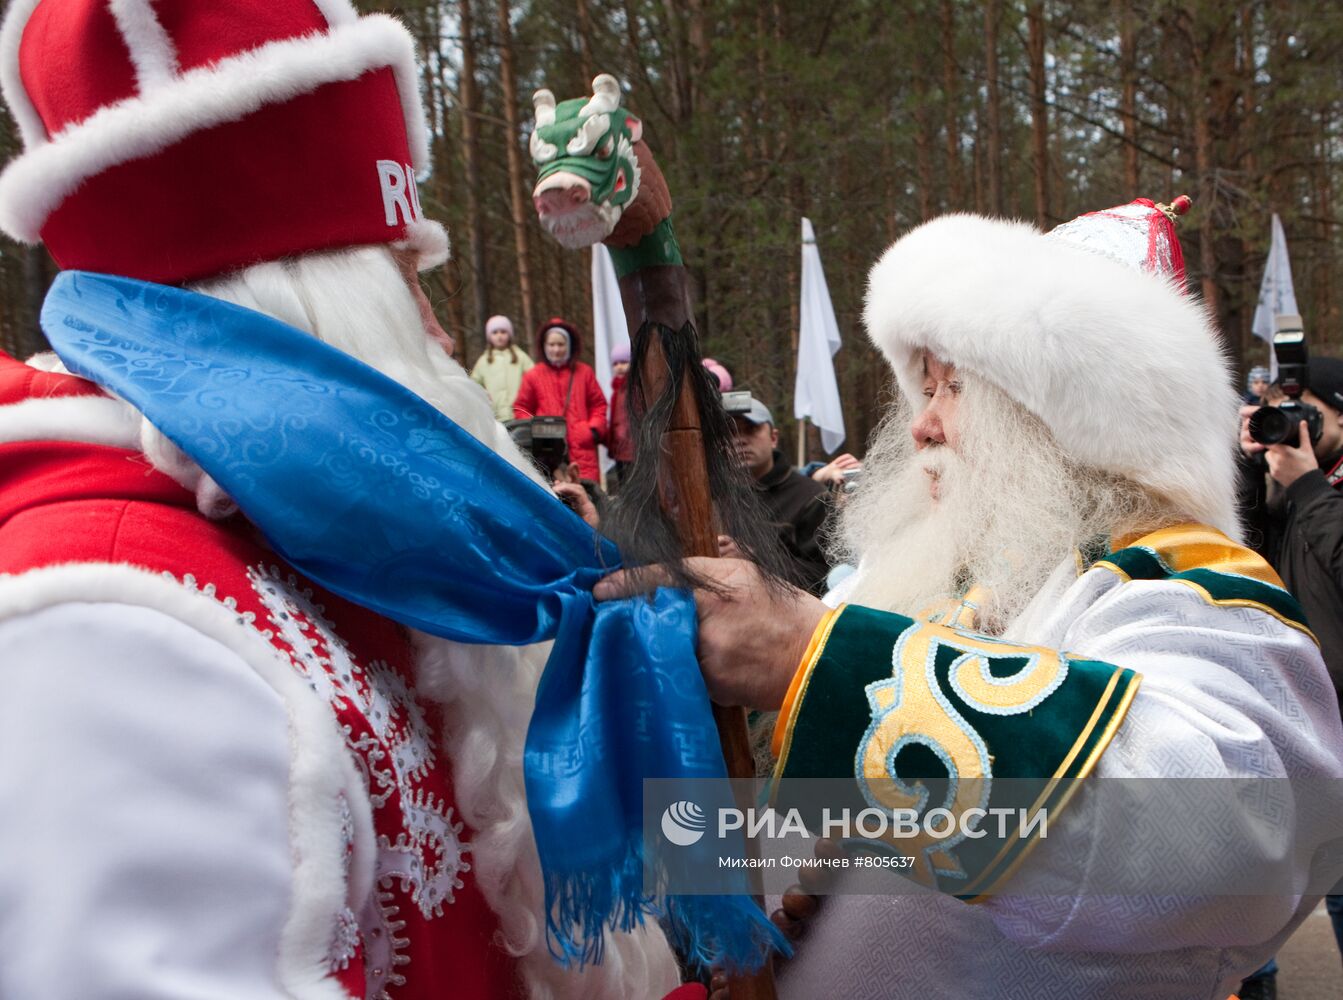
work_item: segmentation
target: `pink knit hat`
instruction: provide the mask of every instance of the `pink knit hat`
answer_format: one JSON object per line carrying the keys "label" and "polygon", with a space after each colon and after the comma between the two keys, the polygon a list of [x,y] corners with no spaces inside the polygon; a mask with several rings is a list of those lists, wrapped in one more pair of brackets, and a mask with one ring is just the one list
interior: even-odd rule
{"label": "pink knit hat", "polygon": [[733,390],[733,380],[729,371],[720,363],[712,358],[704,358],[701,363],[708,371],[716,377],[721,392],[727,392]]}

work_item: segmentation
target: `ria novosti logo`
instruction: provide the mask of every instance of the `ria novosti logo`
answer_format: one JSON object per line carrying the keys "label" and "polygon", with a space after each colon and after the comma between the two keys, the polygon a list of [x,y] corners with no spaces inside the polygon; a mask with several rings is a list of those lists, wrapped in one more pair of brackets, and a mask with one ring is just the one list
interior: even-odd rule
{"label": "ria novosti logo", "polygon": [[[946,808],[933,808],[921,814],[916,810],[867,808],[854,813],[849,809],[821,809],[820,818],[809,825],[796,807],[782,814],[771,807],[763,809],[718,808],[716,838],[725,839],[732,830],[751,838],[779,839],[795,836],[806,838],[812,835],[843,840],[891,841],[917,839],[931,842],[973,840],[991,836],[996,826],[997,839],[1004,839],[1014,832],[1023,839],[1048,838],[1049,813],[1046,808],[969,808],[957,814]],[[708,820],[704,810],[692,800],[676,800],[664,810],[661,819],[662,834],[672,845],[686,847],[698,843],[708,831]]]}
{"label": "ria novosti logo", "polygon": [[665,809],[661,821],[661,829],[667,840],[674,845],[684,847],[693,845],[703,837],[707,827],[707,818],[702,808],[692,801],[682,800],[673,803]]}

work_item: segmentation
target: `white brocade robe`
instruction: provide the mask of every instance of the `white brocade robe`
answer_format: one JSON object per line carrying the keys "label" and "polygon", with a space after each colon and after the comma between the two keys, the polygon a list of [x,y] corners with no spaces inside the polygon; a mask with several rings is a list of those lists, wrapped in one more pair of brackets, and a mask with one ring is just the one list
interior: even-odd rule
{"label": "white brocade robe", "polygon": [[[1112,740],[1066,810],[999,894],[973,905],[931,889],[886,896],[834,895],[827,899],[779,978],[781,1000],[833,997],[849,1000],[1121,1000],[1225,1000],[1242,978],[1267,961],[1315,905],[1330,876],[1321,854],[1328,838],[1343,830],[1302,820],[1304,787],[1337,789],[1343,774],[1343,738],[1337,702],[1318,649],[1309,633],[1268,607],[1203,590],[1189,569],[1207,568],[1207,552],[1187,545],[1193,532],[1206,543],[1210,530],[1187,526],[1166,531],[1160,544],[1141,550],[1161,560],[1157,579],[1134,578],[1104,560],[1079,575],[1075,565],[1063,566],[1002,638],[1128,668],[1142,679]],[[1238,815],[1155,817],[1144,811],[1136,784],[1108,782],[1120,778],[1255,778],[1293,779],[1272,784],[1288,801],[1246,802]],[[1105,889],[1129,871],[1208,869],[1250,872],[1278,895],[1162,895],[1155,891],[1117,897]],[[1222,538],[1221,553],[1242,569],[1258,558]],[[1026,877],[1041,893],[1012,895]],[[1162,837],[1183,824],[1189,835]],[[1229,571],[1231,589],[1245,580]],[[838,606],[846,587],[827,600]]]}

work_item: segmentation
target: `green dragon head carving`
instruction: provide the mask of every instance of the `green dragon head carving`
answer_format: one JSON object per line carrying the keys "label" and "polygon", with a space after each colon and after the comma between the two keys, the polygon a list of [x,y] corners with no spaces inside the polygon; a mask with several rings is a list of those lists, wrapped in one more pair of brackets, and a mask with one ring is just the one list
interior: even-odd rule
{"label": "green dragon head carving", "polygon": [[541,223],[565,248],[576,249],[602,241],[612,233],[626,208],[639,196],[640,170],[633,146],[642,136],[641,120],[620,109],[621,91],[617,80],[607,73],[594,78],[592,97],[567,100],[557,105],[553,94],[544,88],[534,94],[535,126],[530,139],[530,153],[539,170],[532,197]]}

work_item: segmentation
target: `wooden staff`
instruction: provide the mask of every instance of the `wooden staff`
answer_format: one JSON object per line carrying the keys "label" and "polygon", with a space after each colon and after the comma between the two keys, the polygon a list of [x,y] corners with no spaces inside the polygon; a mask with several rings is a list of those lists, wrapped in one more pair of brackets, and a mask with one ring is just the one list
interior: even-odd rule
{"label": "wooden staff", "polygon": [[[638,194],[623,210],[604,241],[616,253],[634,254],[618,282],[631,340],[647,322],[679,330],[692,323],[689,284],[670,225],[671,199],[664,177],[642,137],[642,125],[620,108],[620,87],[614,78],[604,74],[593,80],[592,97],[579,109],[575,100],[558,107],[553,94],[543,89],[535,94],[536,129],[532,139],[533,160],[555,174],[539,180],[532,197],[543,224],[554,233],[546,220],[589,213],[592,184],[566,171],[575,158],[591,160],[598,149],[605,150],[604,162],[611,165],[617,132],[623,136],[638,163]],[[658,491],[661,510],[674,527],[684,555],[717,557],[718,551],[703,434],[693,385],[700,372],[681,371],[673,415],[659,445],[663,458],[658,464]],[[754,760],[744,710],[716,705],[712,706],[728,773],[731,778],[755,778]],[[657,330],[652,330],[637,374],[649,399],[663,399],[674,379]],[[767,960],[759,974],[730,980],[730,1000],[775,1000],[771,965]],[[579,120],[607,114],[609,145],[584,141],[577,131]],[[691,356],[685,364],[698,365],[699,358]]]}
{"label": "wooden staff", "polygon": [[[693,371],[684,371],[670,421],[662,437],[659,473],[659,498],[662,511],[673,524],[685,555],[718,557],[718,548],[700,417],[692,384]],[[618,279],[630,335],[649,320],[679,330],[690,320],[691,312],[684,267],[661,265],[644,267]],[[728,774],[731,778],[754,779],[755,765],[745,710],[713,703],[712,709]],[[650,335],[639,372],[649,399],[659,399],[668,391],[672,375],[659,337]],[[728,988],[731,1000],[774,1000],[776,993],[771,965],[768,960],[755,975],[731,977]],[[758,845],[748,837],[748,852],[758,857]],[[761,896],[755,899],[764,908]],[[686,363],[698,364],[693,357]]]}

